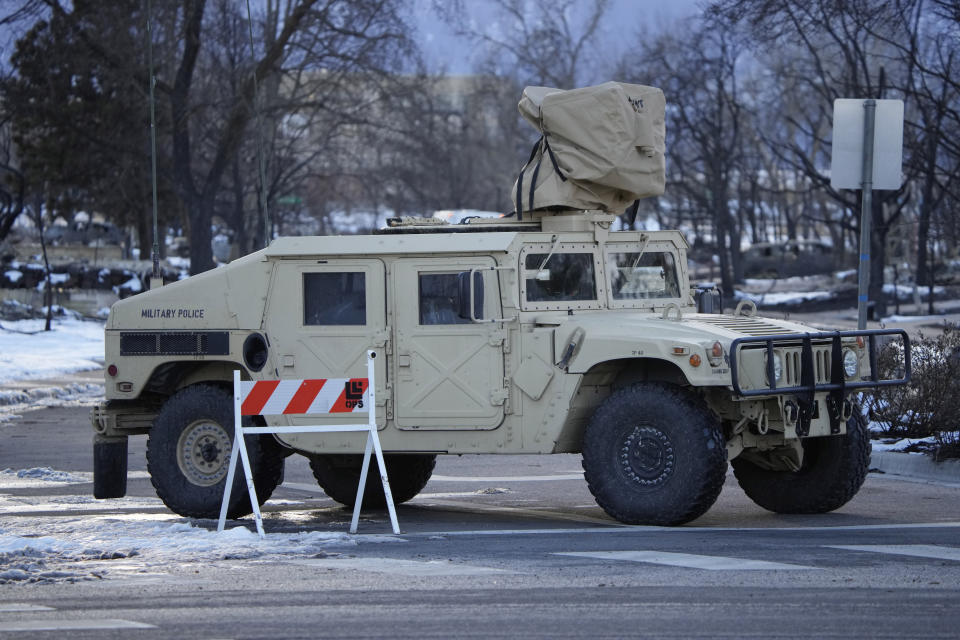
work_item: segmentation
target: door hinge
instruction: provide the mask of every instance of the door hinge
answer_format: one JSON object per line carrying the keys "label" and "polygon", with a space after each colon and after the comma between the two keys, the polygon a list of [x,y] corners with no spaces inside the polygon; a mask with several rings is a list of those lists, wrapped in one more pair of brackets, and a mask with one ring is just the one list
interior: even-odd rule
{"label": "door hinge", "polygon": [[507,337],[507,332],[503,331],[491,331],[488,336],[488,345],[495,347],[501,347],[504,353],[510,353],[510,342]]}
{"label": "door hinge", "polygon": [[491,400],[491,404],[496,405],[494,406],[504,405],[508,403],[510,395],[509,389],[505,384],[504,388],[496,389],[492,390],[490,396]]}
{"label": "door hinge", "polygon": [[382,329],[377,331],[374,335],[372,344],[375,348],[380,349],[386,354],[392,354],[392,346],[390,338],[391,332],[390,327],[385,327]]}

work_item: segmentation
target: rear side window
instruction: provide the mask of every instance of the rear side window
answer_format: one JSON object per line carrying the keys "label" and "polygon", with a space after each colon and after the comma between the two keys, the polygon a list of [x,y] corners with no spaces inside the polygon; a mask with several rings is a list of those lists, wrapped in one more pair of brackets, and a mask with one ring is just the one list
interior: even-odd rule
{"label": "rear side window", "polygon": [[448,274],[431,274],[421,273],[418,278],[419,298],[419,325],[465,324],[473,324],[470,320],[458,316],[459,302],[459,295],[457,275],[452,273]]}
{"label": "rear side window", "polygon": [[324,272],[303,274],[304,316],[304,325],[366,325],[366,291],[365,272]]}

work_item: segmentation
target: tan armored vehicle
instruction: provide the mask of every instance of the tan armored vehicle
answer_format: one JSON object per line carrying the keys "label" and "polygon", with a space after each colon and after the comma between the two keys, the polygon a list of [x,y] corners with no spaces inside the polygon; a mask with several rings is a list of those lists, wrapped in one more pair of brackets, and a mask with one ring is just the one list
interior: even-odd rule
{"label": "tan armored vehicle", "polygon": [[[597,210],[534,206],[556,171],[576,182],[574,165],[553,138],[543,138],[517,186],[518,208],[510,218],[467,220],[457,226],[425,220],[396,220],[376,235],[284,238],[230,265],[115,303],[106,326],[106,401],[94,410],[95,496],[107,499],[125,494],[127,437],[146,434],[148,468],[159,497],[177,514],[214,519],[219,513],[233,437],[232,371],[239,369],[244,380],[364,377],[366,350],[376,349],[376,415],[394,497],[399,502],[413,498],[428,482],[437,454],[582,453],[586,482],[602,508],[621,522],[676,525],[702,516],[719,496],[729,460],[744,491],[761,506],[778,512],[809,513],[835,510],[855,495],[867,475],[870,448],[864,421],[852,398],[858,390],[906,381],[877,379],[877,342],[893,337],[909,348],[905,334],[895,331],[821,333],[799,324],[757,317],[753,305],[741,305],[733,315],[720,313],[715,289],[692,287],[686,268],[687,243],[678,231],[610,231],[616,216]],[[307,456],[318,483],[331,498],[348,505],[354,503],[364,435],[306,434],[247,436],[258,496],[265,501],[282,478],[284,458],[293,452]],[[239,476],[229,514],[235,518],[252,510]],[[654,169],[641,189],[616,191],[612,208],[663,180]],[[662,119],[653,147],[637,144],[637,153],[662,164]],[[270,424],[316,424],[318,416],[270,416]],[[628,103],[640,115],[663,94],[655,93]],[[382,487],[368,482],[365,500],[383,503]],[[545,112],[550,92],[539,96]]]}

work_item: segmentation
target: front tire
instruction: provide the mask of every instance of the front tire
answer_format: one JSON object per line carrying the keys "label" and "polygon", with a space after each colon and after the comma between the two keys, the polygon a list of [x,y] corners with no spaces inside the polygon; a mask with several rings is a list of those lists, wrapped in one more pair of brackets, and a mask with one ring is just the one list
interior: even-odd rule
{"label": "front tire", "polygon": [[585,432],[582,450],[585,475],[590,490],[601,507],[615,519],[628,524],[661,525],[681,525],[703,515],[715,502],[722,488],[726,471],[726,451],[719,421],[699,397],[677,386],[663,383],[639,383],[616,391],[597,409]]}
{"label": "front tire", "polygon": [[[198,384],[182,389],[168,399],[157,416],[149,435],[146,455],[151,481],[160,499],[175,513],[190,518],[219,518],[234,436],[233,398],[228,391],[214,385]],[[267,500],[281,481],[284,467],[284,450],[268,435],[247,435],[245,442],[250,459],[258,501],[261,505]],[[238,459],[227,517],[239,518],[252,512],[242,466]]]}
{"label": "front tire", "polygon": [[869,469],[871,448],[865,418],[855,406],[853,414],[847,422],[847,433],[842,436],[824,436],[802,439],[804,454],[800,470],[795,472],[764,469],[743,458],[737,458],[732,461],[734,473],[742,489],[758,505],[773,512],[787,514],[810,514],[825,513],[838,509],[854,497],[864,482]]}
{"label": "front tire", "polygon": [[[310,467],[319,485],[330,498],[349,507],[355,505],[363,459],[362,455],[317,454],[310,456]],[[436,463],[436,454],[389,454],[384,456],[392,496],[395,504],[403,503],[413,498],[425,487],[431,476]],[[372,508],[382,508],[386,506],[386,500],[379,474],[379,465],[376,456],[372,455],[363,497],[362,506]]]}

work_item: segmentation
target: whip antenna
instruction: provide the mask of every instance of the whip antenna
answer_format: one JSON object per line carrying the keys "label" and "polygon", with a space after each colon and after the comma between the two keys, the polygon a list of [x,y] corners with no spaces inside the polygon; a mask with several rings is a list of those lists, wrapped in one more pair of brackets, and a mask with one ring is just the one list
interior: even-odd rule
{"label": "whip antenna", "polygon": [[[259,106],[259,95],[256,71],[256,64],[254,64],[252,71],[253,87],[254,91],[253,102],[257,132],[257,143],[260,187],[259,192],[259,204],[264,216],[264,247],[269,245],[271,237],[271,226],[266,194],[266,174],[264,154],[262,116]],[[245,0],[248,16],[248,26],[251,51],[251,57],[255,62],[255,53],[252,18],[249,0]]]}
{"label": "whip antenna", "polygon": [[147,10],[146,23],[147,27],[149,79],[149,96],[150,118],[152,194],[152,223],[153,243],[151,253],[153,269],[151,283],[152,289],[156,280],[162,285],[162,278],[159,263],[158,218],[157,156],[156,132],[155,97],[154,89],[156,81],[153,62],[152,29],[152,7],[151,0],[146,1]]}

